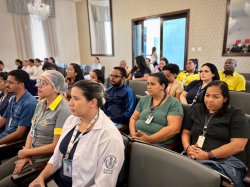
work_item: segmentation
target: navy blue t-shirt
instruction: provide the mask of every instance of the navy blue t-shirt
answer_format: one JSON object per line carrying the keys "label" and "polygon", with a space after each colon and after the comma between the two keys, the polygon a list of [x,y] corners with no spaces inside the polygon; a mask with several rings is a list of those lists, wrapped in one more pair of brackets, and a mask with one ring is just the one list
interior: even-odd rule
{"label": "navy blue t-shirt", "polygon": [[193,81],[184,89],[187,93],[186,99],[188,104],[192,104],[194,99],[195,99],[196,94],[197,96],[196,103],[202,103],[202,99],[204,95],[204,88],[206,87],[202,88],[201,89],[202,83],[200,80],[195,80]]}

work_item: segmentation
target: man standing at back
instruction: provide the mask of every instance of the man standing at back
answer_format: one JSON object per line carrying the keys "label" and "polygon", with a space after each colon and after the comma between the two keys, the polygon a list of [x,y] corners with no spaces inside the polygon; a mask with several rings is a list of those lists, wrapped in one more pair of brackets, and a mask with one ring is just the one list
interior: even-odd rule
{"label": "man standing at back", "polygon": [[132,89],[128,86],[124,84],[126,75],[126,72],[124,68],[120,67],[114,67],[109,77],[110,77],[111,87],[108,88],[105,95],[106,101],[106,102],[103,108],[106,115],[110,117],[110,118],[114,123],[123,124],[128,124],[130,118],[134,111],[136,103],[136,98],[135,94]]}
{"label": "man standing at back", "polygon": [[6,82],[6,85],[10,92],[13,92],[14,96],[10,99],[9,104],[4,114],[0,119],[0,130],[1,128],[0,137],[0,145],[11,142],[23,138],[27,131],[31,125],[31,120],[33,116],[37,102],[36,100],[26,89],[30,79],[28,73],[22,70],[14,70],[9,72],[8,78]]}
{"label": "man standing at back", "polygon": [[237,61],[234,59],[228,58],[230,59],[227,59],[224,65],[224,71],[220,71],[219,74],[220,76],[220,80],[224,81],[228,84],[229,88],[229,90],[234,91],[245,91],[246,89],[246,81],[244,77],[240,74],[235,71],[235,69],[237,65]]}

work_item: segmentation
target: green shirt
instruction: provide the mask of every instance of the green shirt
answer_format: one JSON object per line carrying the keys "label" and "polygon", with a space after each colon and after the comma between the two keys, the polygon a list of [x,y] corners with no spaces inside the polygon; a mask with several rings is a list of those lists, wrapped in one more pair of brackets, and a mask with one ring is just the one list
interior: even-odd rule
{"label": "green shirt", "polygon": [[[150,124],[146,124],[145,122],[147,118],[151,103],[151,96],[143,96],[145,97],[141,98],[136,108],[136,110],[141,113],[140,114],[139,118],[136,122],[135,124],[136,130],[140,130],[148,135],[152,135],[160,130],[164,127],[168,125],[167,118],[169,116],[184,116],[182,107],[180,103],[175,97],[171,96],[160,106],[155,108],[153,111],[153,119]],[[162,142],[159,143],[161,144],[167,145],[176,141],[176,137],[174,137]]]}

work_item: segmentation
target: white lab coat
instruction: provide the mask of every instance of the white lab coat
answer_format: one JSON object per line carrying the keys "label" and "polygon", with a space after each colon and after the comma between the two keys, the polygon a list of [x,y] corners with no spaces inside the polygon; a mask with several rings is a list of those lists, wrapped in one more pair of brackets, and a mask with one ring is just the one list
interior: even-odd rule
{"label": "white lab coat", "polygon": [[[91,131],[85,135],[81,137],[77,145],[74,155],[72,163],[72,187],[116,187],[117,178],[121,169],[124,159],[124,146],[122,137],[120,133],[116,127],[113,123],[104,113],[100,108],[99,113],[99,117],[95,125]],[[70,115],[66,121],[63,128],[62,134],[56,147],[54,153],[49,162],[51,164],[53,164],[53,168],[54,172],[58,170],[62,165],[62,155],[59,150],[59,148],[61,141],[68,133],[74,126],[80,122],[80,118]]]}

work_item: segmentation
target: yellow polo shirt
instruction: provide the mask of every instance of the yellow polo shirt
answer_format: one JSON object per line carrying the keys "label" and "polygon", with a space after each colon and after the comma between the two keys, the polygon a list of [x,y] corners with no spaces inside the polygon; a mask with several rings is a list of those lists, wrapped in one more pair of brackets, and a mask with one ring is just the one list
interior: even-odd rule
{"label": "yellow polo shirt", "polygon": [[221,80],[227,83],[229,88],[229,90],[234,91],[245,91],[246,89],[246,81],[244,77],[240,74],[236,72],[233,73],[233,75],[225,75],[223,71],[219,71],[220,80]]}
{"label": "yellow polo shirt", "polygon": [[176,79],[180,82],[182,82],[183,86],[186,86],[190,83],[195,80],[200,80],[200,76],[199,74],[189,73],[187,71],[183,71],[179,73]]}

